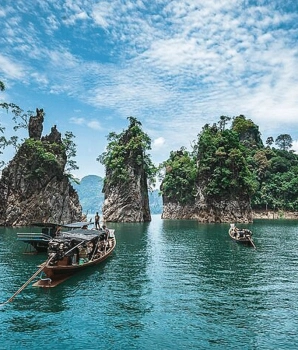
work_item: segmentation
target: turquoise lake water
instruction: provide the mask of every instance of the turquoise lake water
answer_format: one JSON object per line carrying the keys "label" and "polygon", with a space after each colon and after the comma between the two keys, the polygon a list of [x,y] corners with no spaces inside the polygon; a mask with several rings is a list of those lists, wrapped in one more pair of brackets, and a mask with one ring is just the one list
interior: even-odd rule
{"label": "turquoise lake water", "polygon": [[[65,349],[144,349],[298,349],[298,239],[298,222],[287,220],[258,220],[246,227],[252,230],[257,250],[233,242],[228,235],[229,224],[200,224],[195,221],[163,220],[158,215],[152,217],[152,222],[145,224],[109,224],[116,230],[117,246],[112,256],[101,265],[76,275],[58,287],[45,290],[29,286],[10,303],[0,307],[0,349]],[[46,254],[32,255],[22,254],[26,245],[16,240],[16,233],[22,229],[0,228],[0,303],[5,302],[38,270],[37,265],[46,259]]]}

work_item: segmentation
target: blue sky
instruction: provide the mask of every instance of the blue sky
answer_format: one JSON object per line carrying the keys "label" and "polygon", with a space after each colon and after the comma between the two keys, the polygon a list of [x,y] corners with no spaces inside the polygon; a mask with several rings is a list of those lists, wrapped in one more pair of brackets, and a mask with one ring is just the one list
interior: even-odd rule
{"label": "blue sky", "polygon": [[[46,114],[44,125],[44,134],[48,134],[55,123],[60,132],[73,131],[77,147],[77,162],[80,169],[73,174],[80,178],[89,174],[104,175],[104,168],[95,158],[103,152],[107,143],[107,135],[111,132],[120,132],[128,126],[127,116],[136,117],[142,124],[143,129],[152,140],[151,159],[157,164],[167,159],[171,150],[176,150],[183,146],[189,148],[205,124],[217,122],[221,115],[234,116],[243,114],[258,125],[264,141],[270,136],[275,137],[284,133],[290,134],[294,141],[293,149],[298,150],[298,2],[293,0],[187,0],[114,0],[104,1],[92,0],[12,1],[2,0],[0,7],[0,21],[2,34],[0,38],[0,79],[6,84],[6,91],[0,94],[0,100],[17,104],[26,111],[42,107]],[[0,122],[9,129],[9,118],[1,111]]]}

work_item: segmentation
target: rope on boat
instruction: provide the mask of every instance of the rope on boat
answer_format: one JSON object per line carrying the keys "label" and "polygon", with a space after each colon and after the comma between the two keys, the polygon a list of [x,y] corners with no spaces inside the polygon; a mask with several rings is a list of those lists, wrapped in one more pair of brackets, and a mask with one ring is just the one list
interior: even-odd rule
{"label": "rope on boat", "polygon": [[12,297],[11,297],[5,302],[1,304],[0,305],[1,306],[2,306],[12,301],[22,290],[26,288],[29,283],[39,274],[54,257],[56,255],[53,255],[42,265],[38,271],[34,273],[26,283],[22,285],[22,287],[15,293],[14,293]]}

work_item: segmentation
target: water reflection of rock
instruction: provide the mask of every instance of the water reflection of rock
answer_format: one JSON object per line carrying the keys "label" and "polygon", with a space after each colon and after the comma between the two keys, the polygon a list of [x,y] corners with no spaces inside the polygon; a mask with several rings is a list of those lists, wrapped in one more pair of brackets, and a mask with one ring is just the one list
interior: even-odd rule
{"label": "water reflection of rock", "polygon": [[142,320],[145,314],[151,310],[152,305],[146,301],[146,296],[148,292],[148,278],[146,274],[147,263],[150,258],[150,251],[148,251],[148,230],[151,223],[109,223],[109,227],[115,229],[117,242],[115,258],[111,267],[113,273],[112,280],[106,285],[102,293],[111,293],[114,295],[113,304],[113,310],[116,322],[115,327],[120,328],[133,327],[136,337],[140,329],[143,329],[144,325]]}

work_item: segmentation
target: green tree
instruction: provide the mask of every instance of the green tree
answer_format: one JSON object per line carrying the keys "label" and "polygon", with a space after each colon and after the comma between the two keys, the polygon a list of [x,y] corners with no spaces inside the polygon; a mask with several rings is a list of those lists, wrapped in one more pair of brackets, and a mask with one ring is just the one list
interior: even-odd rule
{"label": "green tree", "polygon": [[260,183],[261,183],[265,180],[268,175],[269,170],[271,166],[271,162],[267,159],[266,152],[265,154],[264,150],[258,150],[254,155],[253,160],[254,158],[255,167],[254,167],[257,178]]}
{"label": "green tree", "polygon": [[292,146],[293,141],[291,136],[288,134],[281,134],[276,138],[275,143],[281,150],[289,150]]}
{"label": "green tree", "polygon": [[73,140],[75,136],[72,132],[68,131],[66,131],[65,136],[62,140],[67,159],[67,161],[65,171],[68,175],[72,170],[76,170],[79,169],[75,160],[76,154],[76,145]]}
{"label": "green tree", "polygon": [[229,120],[230,122],[231,118],[232,117],[224,116],[220,116],[220,121],[218,122],[220,130],[223,131],[224,131]]}
{"label": "green tree", "polygon": [[128,117],[129,123],[130,123],[128,129],[123,131],[119,135],[112,131],[108,136],[108,142],[107,150],[98,156],[97,160],[106,167],[106,171],[107,175],[105,179],[106,182],[108,177],[109,185],[117,184],[120,181],[129,181],[129,169],[143,169],[149,182],[149,186],[154,186],[156,179],[156,174],[157,170],[151,160],[151,158],[148,152],[151,148],[151,140],[147,134],[142,131],[141,126],[142,124],[134,117]]}
{"label": "green tree", "polygon": [[233,118],[232,126],[232,130],[238,133],[241,142],[245,144],[246,147],[253,148],[263,148],[263,144],[259,130],[259,127],[250,119],[246,119],[245,115],[240,115],[238,116]]}
{"label": "green tree", "polygon": [[[13,103],[1,102],[0,105],[1,108],[12,114],[12,119],[15,124],[13,128],[14,132],[22,128],[28,128],[28,124],[30,116],[33,112],[28,110],[26,114],[20,107]],[[0,133],[2,134],[0,138],[0,154],[3,154],[4,149],[9,146],[12,146],[16,151],[20,147],[19,138],[16,134],[8,138],[4,135],[5,131],[5,127],[0,124]],[[0,80],[0,90],[3,91],[5,90],[5,84]],[[0,161],[0,169],[5,165],[5,161]]]}
{"label": "green tree", "polygon": [[256,185],[255,179],[253,174],[249,169],[246,161],[247,151],[239,139],[239,135],[234,129],[221,131],[205,125],[202,131],[198,136],[198,143],[195,152],[197,156],[198,166],[198,175],[197,182],[205,187],[205,192],[209,197],[224,198],[230,198],[231,195],[237,196],[244,195],[250,196],[255,191]]}
{"label": "green tree", "polygon": [[163,179],[161,187],[161,190],[164,196],[172,201],[177,202],[183,204],[190,204],[194,202],[196,189],[195,182],[196,184],[197,172],[196,163],[195,159],[191,156],[189,152],[182,147],[179,151],[172,151],[168,160],[164,161],[159,167],[159,170],[163,172]]}
{"label": "green tree", "polygon": [[270,137],[267,138],[266,142],[267,146],[271,147],[270,146],[274,143],[274,138],[270,136]]}

